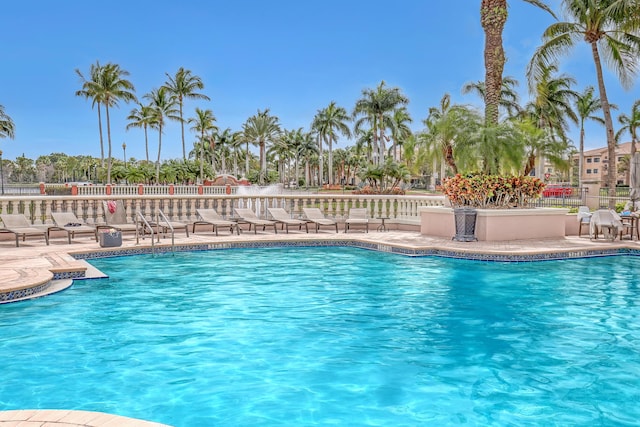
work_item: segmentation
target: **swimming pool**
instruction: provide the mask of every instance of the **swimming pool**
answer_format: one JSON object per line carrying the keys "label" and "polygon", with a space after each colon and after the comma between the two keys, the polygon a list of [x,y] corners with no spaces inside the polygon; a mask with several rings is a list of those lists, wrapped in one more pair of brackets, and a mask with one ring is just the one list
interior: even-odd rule
{"label": "swimming pool", "polygon": [[112,277],[108,280],[81,281],[65,292],[36,300],[0,306],[0,358],[3,362],[0,409],[68,409],[95,410],[181,426],[362,425],[632,425],[640,418],[640,344],[638,295],[640,258],[627,256],[515,264],[479,262],[430,257],[413,258],[352,248],[285,248],[191,252],[162,256],[139,256],[94,260],[93,264]]}

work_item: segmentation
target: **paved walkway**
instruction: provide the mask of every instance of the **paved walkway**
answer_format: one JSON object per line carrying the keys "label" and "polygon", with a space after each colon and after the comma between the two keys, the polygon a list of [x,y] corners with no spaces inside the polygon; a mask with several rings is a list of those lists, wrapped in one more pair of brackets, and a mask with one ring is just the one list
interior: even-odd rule
{"label": "paved walkway", "polygon": [[[397,231],[339,234],[323,231],[319,233],[290,232],[290,234],[266,232],[256,234],[245,232],[240,235],[221,235],[217,237],[212,232],[199,232],[187,238],[181,233],[176,236],[175,244],[196,244],[253,241],[276,241],[328,239],[344,240],[349,239],[415,249],[438,249],[474,253],[507,254],[534,254],[622,248],[640,249],[640,242],[627,240],[605,241],[592,241],[588,238],[569,237],[561,239],[531,240],[500,242],[457,242],[442,238],[427,237],[415,232]],[[87,263],[74,259],[69,253],[102,250],[92,237],[80,236],[69,245],[66,237],[52,238],[49,246],[38,240],[28,240],[16,248],[13,240],[0,240],[0,293],[31,286],[51,280],[52,271],[84,270],[88,267]],[[99,413],[78,411],[25,410],[0,412],[0,427],[17,426],[25,427],[46,426],[102,426],[147,427],[161,425]],[[123,248],[150,246],[150,239],[141,240],[138,246],[133,236],[124,235]],[[88,269],[87,276],[101,274],[94,270]],[[162,239],[160,245],[170,244],[170,239]]]}

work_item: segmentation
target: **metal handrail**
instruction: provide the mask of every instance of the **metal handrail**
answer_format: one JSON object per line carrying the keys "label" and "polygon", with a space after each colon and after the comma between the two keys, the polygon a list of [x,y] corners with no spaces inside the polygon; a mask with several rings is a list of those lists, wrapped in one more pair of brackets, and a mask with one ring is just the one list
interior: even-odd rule
{"label": "metal handrail", "polygon": [[[156,253],[155,252],[154,241],[154,230],[153,228],[142,214],[140,211],[136,211],[136,217],[150,230],[151,234],[151,238],[152,254]],[[139,236],[138,227],[136,227],[136,244],[139,244]],[[158,242],[159,240],[159,235],[158,237]]]}
{"label": "metal handrail", "polygon": [[[156,215],[162,218],[162,219],[171,232],[171,242],[172,252],[175,252],[175,244],[174,229],[172,225],[168,219],[163,212],[159,209],[156,210]],[[156,218],[156,222],[159,226],[160,222],[157,218]]]}

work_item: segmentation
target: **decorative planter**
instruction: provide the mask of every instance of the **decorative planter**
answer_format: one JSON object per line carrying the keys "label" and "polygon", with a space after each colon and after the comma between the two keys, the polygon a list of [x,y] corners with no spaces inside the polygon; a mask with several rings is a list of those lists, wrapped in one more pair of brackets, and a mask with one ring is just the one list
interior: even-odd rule
{"label": "decorative planter", "polygon": [[99,243],[101,247],[118,247],[122,245],[122,233],[119,231],[113,231],[111,232],[103,232],[99,233]]}
{"label": "decorative planter", "polygon": [[[476,209],[477,213],[475,225],[475,237],[480,241],[504,241],[528,239],[564,238],[568,209],[556,208],[525,208],[523,209]],[[446,207],[419,207],[421,219],[421,235],[449,238],[456,233],[456,220],[454,214],[454,209]],[[575,217],[570,218],[575,222]]]}
{"label": "decorative planter", "polygon": [[478,240],[475,234],[477,210],[472,208],[454,208],[455,230],[455,234],[452,240],[465,242],[476,241]]}

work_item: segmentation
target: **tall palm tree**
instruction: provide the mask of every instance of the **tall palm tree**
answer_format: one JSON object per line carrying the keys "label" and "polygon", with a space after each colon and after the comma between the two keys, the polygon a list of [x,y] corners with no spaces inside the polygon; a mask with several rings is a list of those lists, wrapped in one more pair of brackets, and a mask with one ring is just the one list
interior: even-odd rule
{"label": "tall palm tree", "polygon": [[357,100],[353,113],[353,117],[357,118],[355,123],[354,130],[356,131],[367,122],[374,131],[373,140],[374,150],[378,151],[378,165],[384,164],[385,150],[385,139],[384,130],[393,126],[390,114],[396,109],[409,103],[409,99],[397,87],[389,88],[385,86],[385,82],[383,80],[374,90],[365,88],[362,92],[362,98]]}
{"label": "tall palm tree", "polygon": [[630,115],[622,113],[619,115],[618,120],[622,126],[616,134],[616,141],[620,140],[622,134],[629,132],[631,139],[631,148],[630,157],[632,158],[637,150],[637,146],[638,136],[637,132],[640,127],[640,100],[636,100],[632,107]]}
{"label": "tall palm tree", "polygon": [[183,160],[186,160],[186,152],[184,128],[184,120],[183,107],[185,98],[209,100],[211,98],[196,91],[204,89],[204,85],[200,77],[193,75],[191,71],[180,67],[174,76],[171,76],[167,73],[165,73],[168,79],[164,86],[172,96],[176,97],[179,108],[179,120],[181,124],[181,136],[183,156]]}
{"label": "tall palm tree", "polygon": [[74,95],[83,97],[86,99],[92,99],[92,107],[97,105],[99,132],[101,158],[101,167],[104,167],[104,147],[101,111],[102,102],[101,95],[102,93],[100,89],[101,85],[100,80],[102,77],[102,67],[97,60],[96,64],[91,65],[88,79],[84,77],[81,71],[77,68],[75,71],[82,81],[82,89],[77,91]]}
{"label": "tall palm tree", "polygon": [[[246,142],[259,146],[260,164],[260,183],[264,184],[266,180],[267,168],[266,145],[272,143],[279,137],[281,131],[278,117],[271,115],[269,109],[262,111],[258,110],[257,114],[250,117],[243,125],[243,137]],[[247,174],[248,172],[248,161],[249,151],[247,146]]]}
{"label": "tall palm tree", "polygon": [[582,93],[579,93],[575,101],[575,110],[579,119],[580,133],[578,171],[578,185],[581,189],[583,185],[582,181],[584,165],[584,142],[585,132],[584,125],[587,120],[591,120],[600,123],[604,125],[604,119],[598,115],[595,114],[601,111],[602,105],[600,99],[593,94],[595,90],[593,86],[587,86]]}
{"label": "tall palm tree", "polygon": [[636,74],[640,57],[640,38],[637,31],[640,26],[640,17],[637,0],[563,0],[564,9],[569,20],[552,24],[544,31],[542,44],[535,52],[527,70],[529,81],[533,83],[547,65],[557,62],[560,56],[567,54],[580,41],[586,41],[591,49],[597,78],[599,92],[605,124],[608,152],[608,166],[609,208],[615,207],[615,193],[617,181],[616,161],[616,144],[610,105],[605,85],[601,60],[602,55],[625,88],[629,88]]}
{"label": "tall palm tree", "polygon": [[[99,76],[93,76],[91,81],[85,81],[87,88],[83,86],[83,90],[87,95],[82,96],[90,96],[94,98],[94,102],[100,102],[105,108],[105,113],[107,132],[108,149],[107,158],[107,183],[111,183],[112,153],[111,131],[110,120],[110,108],[116,107],[121,100],[127,103],[133,101],[137,100],[134,93],[135,89],[132,83],[125,78],[130,74],[117,64],[109,63],[102,67],[96,66],[96,72],[99,72]],[[96,77],[97,82],[92,80]]]}
{"label": "tall palm tree", "polygon": [[[508,16],[507,4],[507,0],[481,0],[480,18],[485,36],[484,51],[485,73],[485,122],[489,125],[497,125],[499,118],[499,110],[501,95],[503,84],[503,73],[506,60],[503,44],[502,35]],[[537,0],[523,0],[546,11],[553,15],[552,11],[543,1]]]}
{"label": "tall palm tree", "polygon": [[[193,124],[191,130],[200,133],[200,177],[204,179],[203,167],[204,169],[204,142],[208,134],[212,145],[212,152],[214,148],[215,141],[209,133],[218,129],[215,124],[216,119],[211,109],[204,110],[197,108],[195,109],[196,115],[194,118],[190,118],[188,122]],[[212,166],[213,164],[213,151],[212,153]]]}
{"label": "tall palm tree", "polygon": [[160,181],[160,172],[161,167],[160,162],[161,158],[162,138],[163,129],[165,124],[165,119],[174,119],[179,118],[178,113],[180,112],[176,108],[176,99],[170,96],[170,95],[165,87],[160,87],[145,95],[144,98],[149,100],[151,108],[153,108],[154,113],[153,118],[153,127],[158,130],[158,151],[156,163],[156,182]]}
{"label": "tall palm tree", "polygon": [[351,138],[351,132],[347,123],[351,121],[351,119],[345,108],[337,106],[336,101],[331,101],[327,107],[318,111],[314,119],[314,123],[312,126],[318,130],[322,138],[327,141],[328,155],[328,173],[329,185],[334,184],[333,167],[333,154],[332,152],[333,142],[337,140],[338,134]]}
{"label": "tall palm tree", "polygon": [[15,136],[15,125],[13,121],[10,116],[5,113],[4,106],[0,105],[0,138],[8,138],[13,139]]}
{"label": "tall palm tree", "polygon": [[126,130],[133,128],[141,128],[144,130],[145,144],[145,149],[146,161],[149,162],[148,135],[148,128],[152,128],[154,124],[154,111],[152,107],[148,105],[139,104],[139,108],[132,109],[127,119],[131,122],[126,126]]}

